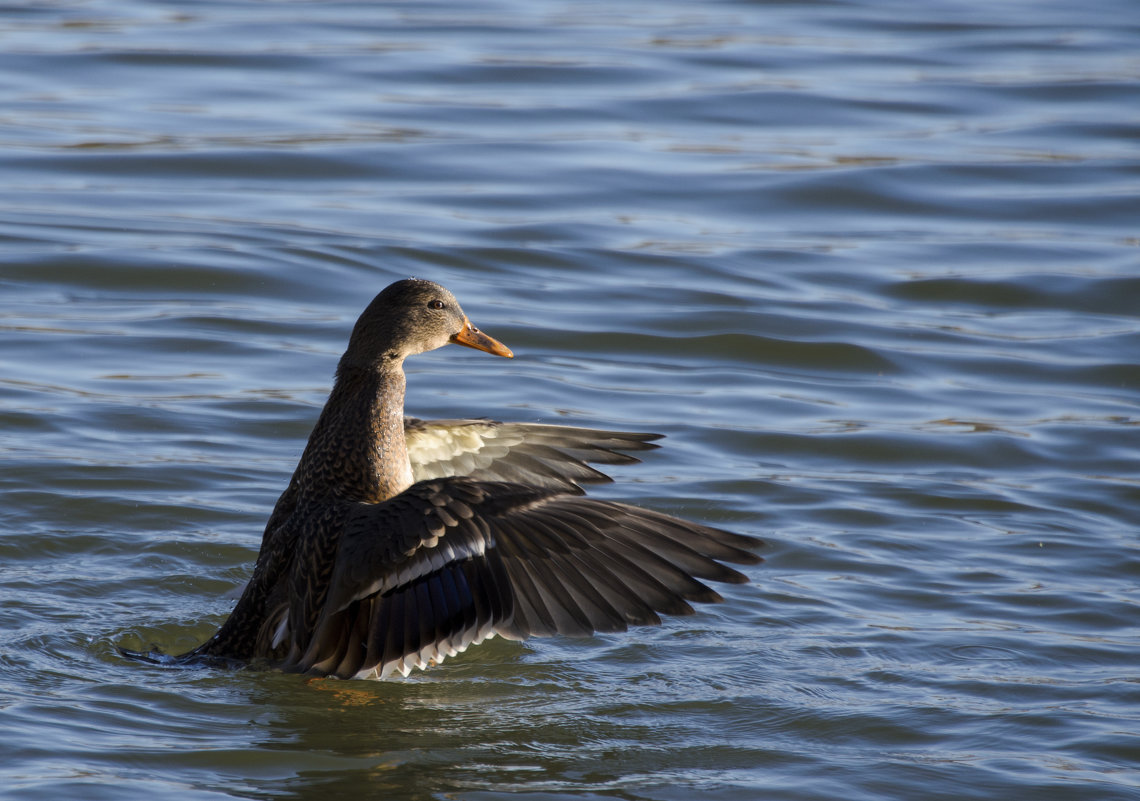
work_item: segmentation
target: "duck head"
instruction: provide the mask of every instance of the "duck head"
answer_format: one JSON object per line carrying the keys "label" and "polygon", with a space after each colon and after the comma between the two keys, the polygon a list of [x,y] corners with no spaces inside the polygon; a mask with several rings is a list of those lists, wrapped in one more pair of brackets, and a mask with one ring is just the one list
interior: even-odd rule
{"label": "duck head", "polygon": [[379,293],[360,316],[353,330],[348,347],[341,361],[341,368],[383,364],[399,364],[409,356],[439,348],[451,342],[511,359],[513,353],[504,345],[472,325],[452,293],[439,284],[426,280],[413,278],[395,282]]}

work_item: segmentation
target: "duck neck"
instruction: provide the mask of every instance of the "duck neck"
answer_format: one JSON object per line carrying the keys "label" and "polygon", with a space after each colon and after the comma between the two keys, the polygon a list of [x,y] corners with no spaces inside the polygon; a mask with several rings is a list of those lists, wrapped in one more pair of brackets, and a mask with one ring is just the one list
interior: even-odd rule
{"label": "duck neck", "polygon": [[401,362],[394,362],[380,369],[347,367],[342,364],[330,396],[307,445],[296,474],[303,492],[319,495],[330,494],[350,500],[377,502],[393,497],[412,484],[412,473],[405,441],[403,416],[406,381]]}

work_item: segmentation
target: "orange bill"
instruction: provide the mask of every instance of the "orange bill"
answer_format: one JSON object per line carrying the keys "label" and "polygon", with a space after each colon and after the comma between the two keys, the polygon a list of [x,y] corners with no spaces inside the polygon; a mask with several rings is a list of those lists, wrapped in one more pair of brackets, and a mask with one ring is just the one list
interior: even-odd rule
{"label": "orange bill", "polygon": [[449,341],[496,355],[508,358],[513,358],[513,352],[500,342],[482,332],[471,324],[468,318],[464,317],[464,326],[458,333],[453,335]]}

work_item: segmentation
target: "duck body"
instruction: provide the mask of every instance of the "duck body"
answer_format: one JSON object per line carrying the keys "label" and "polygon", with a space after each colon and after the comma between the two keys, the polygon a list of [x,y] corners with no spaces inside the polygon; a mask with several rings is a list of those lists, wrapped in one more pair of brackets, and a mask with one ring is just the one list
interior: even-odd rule
{"label": "duck body", "polygon": [[436,663],[494,635],[510,638],[620,631],[631,625],[660,623],[659,614],[692,614],[690,603],[722,600],[703,580],[740,583],[747,578],[723,563],[755,564],[757,540],[625,504],[587,499],[580,484],[610,479],[588,463],[617,464],[638,461],[627,453],[653,448],[658,435],[482,420],[425,421],[404,417],[404,358],[451,342],[510,357],[510,350],[473,327],[450,292],[433,282],[411,279],[386,287],[360,316],[339,365],[334,386],[290,481],[268,520],[253,574],[229,618],[214,636],[178,661],[266,661],[281,669],[345,678],[383,677]]}

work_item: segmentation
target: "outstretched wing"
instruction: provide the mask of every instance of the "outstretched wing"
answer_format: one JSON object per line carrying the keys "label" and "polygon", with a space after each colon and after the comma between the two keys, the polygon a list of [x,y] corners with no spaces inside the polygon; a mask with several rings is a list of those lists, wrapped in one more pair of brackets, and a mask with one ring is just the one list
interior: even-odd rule
{"label": "outstretched wing", "polygon": [[652,441],[662,437],[657,434],[607,431],[546,424],[509,423],[478,419],[426,421],[405,417],[405,433],[414,482],[459,475],[489,481],[503,481],[579,492],[578,483],[608,481],[610,477],[586,464],[625,464],[640,461],[624,452],[656,448]]}
{"label": "outstretched wing", "polygon": [[439,661],[495,634],[513,639],[557,634],[578,635],[626,630],[627,626],[660,623],[660,614],[692,614],[691,602],[716,602],[723,599],[702,581],[745,582],[746,577],[723,563],[752,564],[761,560],[750,550],[761,544],[757,540],[624,504],[589,499],[562,491],[459,478],[424,481],[384,504],[349,504],[322,611],[304,640],[283,620],[279,637],[291,641],[285,668],[341,677],[386,675]]}

